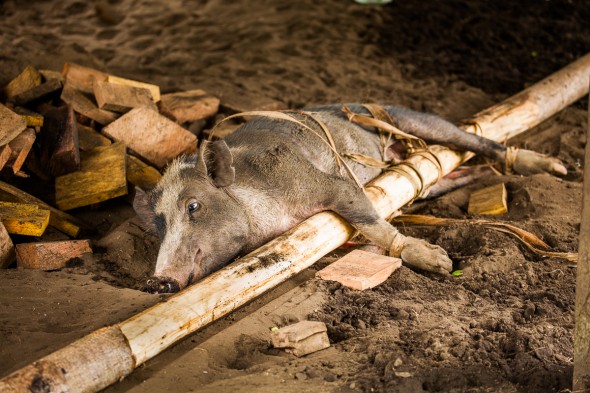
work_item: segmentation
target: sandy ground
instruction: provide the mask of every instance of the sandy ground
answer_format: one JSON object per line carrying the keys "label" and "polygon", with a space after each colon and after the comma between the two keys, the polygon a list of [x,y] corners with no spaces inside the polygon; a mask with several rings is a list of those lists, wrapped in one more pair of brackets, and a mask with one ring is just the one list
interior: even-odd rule
{"label": "sandy ground", "polygon": [[[456,122],[510,95],[590,51],[589,2],[544,1],[527,4],[455,1],[434,4],[396,1],[384,7],[359,5],[349,1],[172,1],[128,0],[96,2],[5,1],[0,3],[0,84],[5,84],[27,64],[59,71],[66,60],[159,85],[164,92],[202,88],[220,96],[223,103],[240,98],[244,91],[295,108],[310,104],[356,101],[387,102],[432,112]],[[462,277],[441,277],[401,268],[378,288],[360,293],[313,279],[314,272],[336,257],[331,254],[305,272],[257,300],[177,344],[107,390],[111,392],[158,392],[162,391],[245,392],[358,392],[534,392],[565,391],[571,387],[575,269],[560,259],[538,257],[506,235],[477,227],[457,225],[443,228],[402,228],[404,233],[423,237],[444,247],[464,273]],[[0,271],[0,377],[101,327],[121,321],[167,297],[140,292],[157,250],[157,242],[140,229],[129,204],[123,198],[71,212],[94,225],[95,254],[72,267],[48,273],[10,269]],[[433,201],[414,203],[411,212],[467,219],[466,206],[470,191],[504,181],[509,191],[509,213],[498,218],[535,233],[557,251],[577,251],[586,101],[570,107],[515,143],[560,157],[571,172],[562,179],[547,176],[486,178]],[[303,319],[326,321],[332,348],[301,358],[294,358],[269,347],[268,328]],[[44,239],[60,239],[60,234],[49,232]]]}

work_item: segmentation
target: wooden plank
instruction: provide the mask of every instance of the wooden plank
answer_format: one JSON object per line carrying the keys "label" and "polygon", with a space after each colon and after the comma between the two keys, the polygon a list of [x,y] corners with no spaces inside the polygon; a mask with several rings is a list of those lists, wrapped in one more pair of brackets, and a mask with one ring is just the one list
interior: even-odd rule
{"label": "wooden plank", "polygon": [[13,111],[4,105],[0,104],[0,146],[8,143],[23,131],[26,127],[26,122],[24,118]]}
{"label": "wooden plank", "polygon": [[36,138],[36,131],[30,128],[27,128],[18,136],[9,143],[11,150],[11,155],[8,161],[5,166],[11,168],[14,175],[19,172],[27,157],[29,153],[32,148]]}
{"label": "wooden plank", "polygon": [[31,236],[41,236],[44,232],[49,222],[50,211],[45,209],[40,209],[38,205],[7,202],[0,202],[0,220],[10,234],[15,234]]}
{"label": "wooden plank", "polygon": [[131,86],[135,87],[148,89],[150,91],[152,99],[154,103],[160,101],[161,97],[160,90],[160,86],[152,84],[138,81],[124,78],[111,75],[107,75],[105,80],[108,82],[122,85]]}
{"label": "wooden plank", "polygon": [[394,271],[400,267],[402,263],[401,259],[377,254],[359,250],[355,250],[318,272],[316,276],[324,280],[336,281],[347,287],[357,290],[363,290],[375,287],[385,281]]}
{"label": "wooden plank", "polygon": [[118,118],[118,114],[108,111],[100,109],[98,107],[91,97],[86,95],[81,91],[76,89],[73,85],[68,82],[67,81],[62,90],[61,99],[65,102],[73,106],[74,110],[78,113],[103,125],[109,124]]}
{"label": "wooden plank", "polygon": [[158,170],[150,165],[146,164],[136,157],[129,155],[127,157],[127,180],[132,184],[146,191],[153,189],[158,183],[162,176]]}
{"label": "wooden plank", "polygon": [[64,85],[69,85],[75,89],[84,93],[93,94],[93,84],[94,80],[101,80],[103,81],[107,79],[108,74],[98,70],[73,63],[65,63],[62,72],[65,79]]}
{"label": "wooden plank", "polygon": [[41,84],[41,76],[39,72],[33,67],[29,65],[4,88],[4,94],[9,101],[15,96],[35,87]]}
{"label": "wooden plank", "polygon": [[13,111],[24,118],[26,123],[26,127],[34,127],[38,128],[43,126],[44,122],[43,116],[39,113],[30,110],[26,108],[16,106]]}
{"label": "wooden plank", "polygon": [[500,215],[508,212],[507,199],[507,191],[503,182],[495,185],[478,190],[471,193],[468,206],[468,214],[494,215]]}
{"label": "wooden plank", "polygon": [[60,231],[74,238],[80,234],[82,228],[86,228],[87,226],[77,218],[70,215],[49,205],[41,200],[7,183],[0,181],[0,200],[10,202],[26,203],[39,205],[40,208],[51,211],[49,224]]}
{"label": "wooden plank", "polygon": [[580,232],[579,233],[579,248],[578,253],[579,257],[576,270],[575,306],[574,355],[573,385],[572,392],[590,392],[590,304],[588,300],[590,296],[590,142],[590,101],[588,107],[588,118],[584,162],[584,170]]}
{"label": "wooden plank", "polygon": [[16,105],[23,105],[46,98],[51,95],[56,93],[61,89],[63,85],[61,81],[56,79],[52,79],[33,88],[25,91],[13,97],[11,100]]}
{"label": "wooden plank", "polygon": [[106,137],[92,128],[78,123],[79,143],[80,150],[85,151],[90,150],[96,147],[102,146],[106,146],[112,144],[111,140]]}
{"label": "wooden plank", "polygon": [[95,80],[93,85],[95,97],[99,108],[115,112],[125,113],[134,108],[145,106],[150,106],[155,110],[155,105],[152,100],[152,95],[148,89],[132,86]]}
{"label": "wooden plank", "polygon": [[77,123],[71,104],[61,107],[48,109],[44,114],[45,120],[45,126],[42,131],[40,140],[41,144],[40,162],[47,172],[54,176],[61,176],[76,171],[80,169],[80,156]]}
{"label": "wooden plank", "polygon": [[2,170],[6,163],[7,163],[11,156],[12,150],[9,145],[10,144],[5,144],[7,145],[0,146],[0,170]]}
{"label": "wooden plank", "polygon": [[215,115],[219,109],[220,100],[218,98],[208,94],[202,90],[199,89],[182,92],[162,95],[160,103],[164,111],[172,114],[179,123],[192,122],[208,118]]}
{"label": "wooden plank", "polygon": [[44,270],[54,270],[66,267],[68,262],[74,258],[78,258],[87,253],[93,253],[88,240],[74,240],[72,241],[38,242],[36,243],[21,243],[16,246],[16,254],[17,266],[20,268]]}
{"label": "wooden plank", "polygon": [[125,145],[121,143],[117,143],[100,147],[81,153],[81,167],[80,171],[55,178],[56,200],[57,206],[64,211],[79,207],[93,204],[127,194],[126,167],[126,152]]}
{"label": "wooden plank", "polygon": [[103,129],[104,133],[115,140],[124,142],[127,146],[139,155],[160,169],[178,155],[185,153],[192,153],[196,149],[197,137],[191,133],[157,112],[145,107],[134,109]]}
{"label": "wooden plank", "polygon": [[15,252],[15,248],[13,242],[4,226],[0,221],[0,269],[8,268],[14,261],[16,256]]}

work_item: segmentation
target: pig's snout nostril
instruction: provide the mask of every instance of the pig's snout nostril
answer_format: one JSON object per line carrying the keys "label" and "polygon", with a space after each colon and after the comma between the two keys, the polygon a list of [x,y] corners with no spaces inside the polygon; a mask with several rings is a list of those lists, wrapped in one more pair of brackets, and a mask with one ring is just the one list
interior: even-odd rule
{"label": "pig's snout nostril", "polygon": [[156,278],[147,279],[145,291],[153,294],[160,293],[174,293],[179,292],[180,288],[179,284],[176,280],[169,278],[160,278],[156,277]]}

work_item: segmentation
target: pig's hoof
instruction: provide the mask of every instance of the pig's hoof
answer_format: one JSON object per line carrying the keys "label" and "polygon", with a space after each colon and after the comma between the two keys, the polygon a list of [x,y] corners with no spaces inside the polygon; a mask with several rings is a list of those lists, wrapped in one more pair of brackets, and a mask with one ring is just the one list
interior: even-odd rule
{"label": "pig's hoof", "polygon": [[567,169],[559,159],[548,156],[533,151],[522,149],[518,149],[512,168],[514,172],[523,175],[531,175],[541,173],[547,173],[555,175],[567,175]]}
{"label": "pig's hoof", "polygon": [[180,287],[177,281],[169,278],[164,278],[154,277],[147,280],[146,284],[145,291],[153,294],[164,293],[175,293],[179,291]]}
{"label": "pig's hoof", "polygon": [[452,262],[447,253],[444,249],[436,245],[431,244],[424,240],[411,237],[407,237],[401,253],[401,259],[407,264],[413,267],[428,271],[434,272],[442,274],[447,274],[452,271]]}

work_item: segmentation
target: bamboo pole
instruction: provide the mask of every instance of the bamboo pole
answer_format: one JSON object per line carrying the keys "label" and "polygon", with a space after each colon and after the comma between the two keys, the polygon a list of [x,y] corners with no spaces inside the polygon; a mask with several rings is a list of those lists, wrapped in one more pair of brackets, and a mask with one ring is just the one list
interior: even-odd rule
{"label": "bamboo pole", "polygon": [[[102,340],[88,340],[88,336],[75,343],[21,369],[0,380],[0,392],[24,392],[38,385],[47,391],[91,392],[98,390],[129,374],[131,370],[159,353],[177,341],[207,324],[221,317],[311,265],[321,257],[347,241],[355,231],[335,213],[325,212],[314,216],[245,257],[235,262],[167,300],[107,330],[116,337]],[[590,58],[589,54],[526,90],[476,115],[465,128],[469,131],[481,130],[484,136],[497,140],[504,140],[538,124],[581,97],[589,91],[586,76],[590,70]],[[374,180],[367,188],[367,193],[381,214],[387,216],[415,198],[415,182],[395,172],[390,172]],[[442,165],[444,174],[448,173],[472,155],[468,153],[460,153],[435,145],[434,150]],[[434,164],[422,156],[413,156],[409,160],[420,172],[426,186],[437,181],[439,173]],[[105,361],[99,354],[118,353],[116,361]],[[98,355],[89,358],[94,349]],[[81,345],[86,340],[89,346]]]}
{"label": "bamboo pole", "polygon": [[574,349],[573,391],[578,392],[590,392],[590,302],[588,301],[590,298],[590,102],[589,100],[588,111],[588,119],[584,163],[583,196],[582,202],[581,223],[579,239],[579,254],[576,275],[576,293],[575,316]]}

